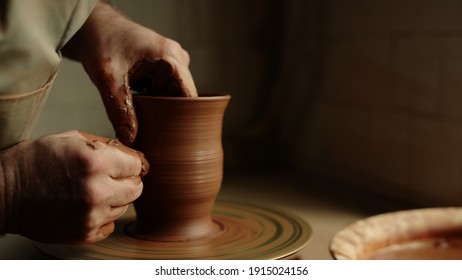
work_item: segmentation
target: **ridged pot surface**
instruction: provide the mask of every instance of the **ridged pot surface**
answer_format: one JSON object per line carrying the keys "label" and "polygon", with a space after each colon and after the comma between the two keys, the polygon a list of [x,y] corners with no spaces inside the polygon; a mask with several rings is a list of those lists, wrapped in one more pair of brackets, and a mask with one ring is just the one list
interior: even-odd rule
{"label": "ridged pot surface", "polygon": [[139,129],[134,147],[144,153],[151,166],[149,172],[143,179],[144,188],[141,197],[134,202],[137,215],[136,222],[128,231],[137,238],[152,240],[175,241],[197,239],[219,231],[219,226],[212,221],[212,209],[221,186],[223,173],[222,124],[225,110],[230,99],[229,95],[215,96],[201,96],[196,98],[180,97],[168,97],[134,96],[134,103],[139,125]]}

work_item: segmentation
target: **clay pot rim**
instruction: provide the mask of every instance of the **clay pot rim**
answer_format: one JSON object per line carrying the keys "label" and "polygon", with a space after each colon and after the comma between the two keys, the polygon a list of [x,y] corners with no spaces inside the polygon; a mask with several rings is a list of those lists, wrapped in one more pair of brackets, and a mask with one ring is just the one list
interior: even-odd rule
{"label": "clay pot rim", "polygon": [[204,92],[206,93],[199,93],[199,97],[180,97],[158,96],[153,96],[147,95],[133,94],[133,98],[155,99],[160,100],[173,100],[192,101],[190,102],[199,101],[213,101],[217,100],[230,99],[231,95],[230,94],[210,93]]}

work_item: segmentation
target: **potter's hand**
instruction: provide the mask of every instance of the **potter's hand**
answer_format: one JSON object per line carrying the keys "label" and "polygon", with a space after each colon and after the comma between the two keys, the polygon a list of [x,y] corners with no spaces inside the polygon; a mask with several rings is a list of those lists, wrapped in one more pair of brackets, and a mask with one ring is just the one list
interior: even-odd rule
{"label": "potter's hand", "polygon": [[0,196],[5,202],[0,205],[0,213],[3,212],[0,221],[4,220],[3,230],[8,233],[17,233],[38,241],[54,243],[91,243],[100,241],[114,231],[114,221],[126,211],[128,204],[138,198],[142,190],[141,176],[147,171],[148,165],[141,154],[124,146],[117,141],[85,134],[74,131],[64,133],[42,137],[35,140],[22,142],[5,150],[0,153],[1,167],[0,175],[4,177],[0,184],[5,183],[0,189]]}
{"label": "potter's hand", "polygon": [[131,21],[117,12],[108,4],[100,1],[84,25],[62,49],[63,55],[81,62],[92,80],[99,90],[105,105],[106,111],[120,141],[127,145],[133,144],[137,131],[137,120],[132,104],[130,85],[139,90],[147,90],[149,94],[158,95],[198,96],[189,68],[189,55],[179,44]]}

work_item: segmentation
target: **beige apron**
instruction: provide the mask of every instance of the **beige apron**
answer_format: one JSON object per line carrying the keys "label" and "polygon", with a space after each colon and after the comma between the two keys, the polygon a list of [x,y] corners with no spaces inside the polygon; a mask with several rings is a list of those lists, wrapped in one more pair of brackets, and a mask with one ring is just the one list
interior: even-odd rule
{"label": "beige apron", "polygon": [[1,133],[0,142],[0,148],[7,147],[29,138],[35,126],[54,80],[55,76],[54,74],[53,77],[41,88],[29,93],[13,95],[6,95],[0,96],[0,129]]}
{"label": "beige apron", "polygon": [[56,75],[57,70],[62,59],[60,50],[63,46],[83,24],[91,12],[97,0],[1,0],[0,8],[5,9],[0,27],[0,149],[7,147],[29,138],[43,107]]}

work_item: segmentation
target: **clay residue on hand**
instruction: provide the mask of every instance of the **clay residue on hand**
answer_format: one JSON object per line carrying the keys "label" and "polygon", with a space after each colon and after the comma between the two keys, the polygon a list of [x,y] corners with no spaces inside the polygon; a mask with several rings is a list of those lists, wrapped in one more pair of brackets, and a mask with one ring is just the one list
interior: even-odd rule
{"label": "clay residue on hand", "polygon": [[142,169],[140,174],[139,175],[140,177],[144,177],[149,171],[150,167],[150,165],[146,158],[145,158],[144,154],[138,151],[136,151],[141,161],[142,165]]}
{"label": "clay residue on hand", "polygon": [[88,134],[83,132],[79,132],[86,140],[86,145],[93,150],[99,149],[98,148],[96,143],[99,142],[109,146],[115,147],[116,148],[123,152],[139,158],[141,162],[141,171],[139,175],[140,177],[144,177],[148,172],[150,168],[149,162],[148,162],[143,153],[126,146],[118,140]]}
{"label": "clay residue on hand", "polygon": [[118,136],[125,144],[130,145],[135,141],[136,136],[138,128],[137,125],[137,119],[133,103],[130,87],[129,81],[128,77],[124,77],[124,89],[125,99],[123,103],[121,110],[121,115],[126,114],[121,118],[124,120],[121,124],[121,128],[116,130],[118,134],[124,134]]}

